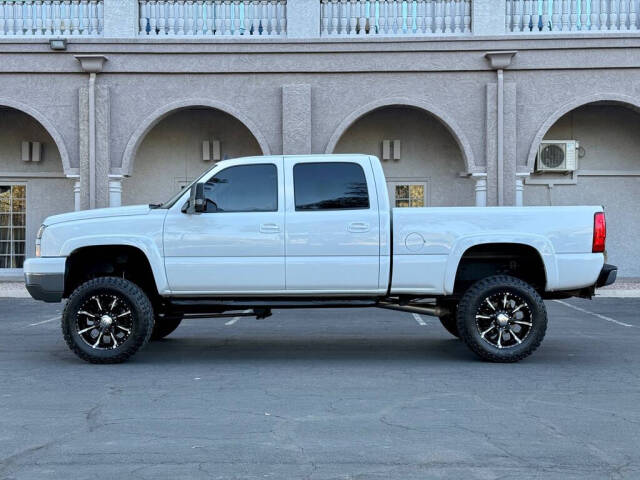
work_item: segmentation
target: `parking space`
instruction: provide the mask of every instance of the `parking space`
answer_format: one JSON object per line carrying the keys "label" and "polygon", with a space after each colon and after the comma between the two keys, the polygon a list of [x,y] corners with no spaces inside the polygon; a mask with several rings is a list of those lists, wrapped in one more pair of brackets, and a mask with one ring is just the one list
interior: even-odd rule
{"label": "parking space", "polygon": [[432,317],[371,309],[278,311],[264,321],[245,317],[185,321],[171,337],[150,344],[125,365],[93,366],[78,360],[64,345],[59,326],[60,305],[46,305],[27,299],[1,298],[0,307],[0,478],[251,478],[372,479],[479,478],[637,478],[640,474],[640,350],[640,298],[548,301],[550,320],[547,336],[538,352],[519,364],[492,364],[481,362]]}

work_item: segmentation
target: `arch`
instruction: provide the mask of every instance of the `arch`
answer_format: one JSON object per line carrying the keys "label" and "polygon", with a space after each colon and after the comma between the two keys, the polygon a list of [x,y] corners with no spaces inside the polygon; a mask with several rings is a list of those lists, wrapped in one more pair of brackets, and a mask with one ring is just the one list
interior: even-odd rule
{"label": "arch", "polygon": [[626,95],[611,93],[597,93],[575,99],[565,104],[557,110],[545,120],[537,132],[531,145],[526,164],[527,173],[533,172],[536,157],[540,143],[549,130],[561,117],[574,110],[585,105],[597,102],[605,101],[617,103],[624,107],[631,108],[640,111],[640,104],[632,97]]}
{"label": "arch", "polygon": [[239,111],[231,106],[210,99],[198,98],[190,98],[172,102],[156,110],[144,119],[131,136],[126,146],[123,156],[121,169],[123,174],[128,176],[132,175],[134,159],[139,147],[146,136],[161,120],[180,110],[189,108],[200,107],[204,107],[218,110],[234,117],[244,125],[254,137],[262,151],[263,155],[270,155],[270,149],[267,140],[254,123]]}
{"label": "arch", "polygon": [[448,114],[432,104],[424,100],[417,100],[406,97],[389,97],[376,100],[350,113],[339,125],[330,138],[324,153],[331,154],[346,131],[358,120],[370,113],[381,108],[394,106],[414,108],[425,112],[437,118],[445,127],[453,137],[461,150],[464,163],[467,172],[471,173],[476,171],[471,145],[462,131],[456,123]]}
{"label": "arch", "polygon": [[58,150],[65,175],[70,175],[74,173],[71,166],[69,156],[63,138],[51,121],[50,121],[41,113],[37,110],[27,105],[17,101],[0,97],[0,106],[18,110],[28,115],[38,122],[47,132],[52,138]]}

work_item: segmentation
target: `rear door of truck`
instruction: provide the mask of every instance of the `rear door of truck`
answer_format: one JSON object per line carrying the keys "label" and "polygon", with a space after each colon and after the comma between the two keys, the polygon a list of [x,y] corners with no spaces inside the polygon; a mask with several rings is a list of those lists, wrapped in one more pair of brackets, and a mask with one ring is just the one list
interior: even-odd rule
{"label": "rear door of truck", "polygon": [[286,289],[291,292],[353,294],[379,292],[380,247],[380,232],[379,209],[372,168],[367,156],[342,156],[322,157],[305,156],[301,157],[286,157],[284,166],[285,174],[286,207],[285,216]]}

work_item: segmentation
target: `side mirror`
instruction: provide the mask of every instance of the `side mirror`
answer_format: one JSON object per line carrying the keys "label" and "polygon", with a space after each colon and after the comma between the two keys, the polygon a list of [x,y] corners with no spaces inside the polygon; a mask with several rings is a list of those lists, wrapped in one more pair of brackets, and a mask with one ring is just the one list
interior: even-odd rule
{"label": "side mirror", "polygon": [[190,195],[189,204],[185,213],[190,214],[201,213],[205,211],[205,206],[206,204],[204,192],[204,183],[198,183],[193,184],[190,190]]}

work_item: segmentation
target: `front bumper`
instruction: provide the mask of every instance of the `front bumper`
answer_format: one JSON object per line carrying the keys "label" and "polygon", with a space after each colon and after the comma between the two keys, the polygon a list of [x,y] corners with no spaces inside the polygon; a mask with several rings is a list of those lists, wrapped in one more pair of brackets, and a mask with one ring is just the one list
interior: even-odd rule
{"label": "front bumper", "polygon": [[66,263],[66,257],[42,257],[27,259],[24,264],[25,286],[29,293],[34,299],[52,303],[56,303],[61,301],[64,291],[64,282]]}
{"label": "front bumper", "polygon": [[597,288],[613,284],[616,280],[617,276],[617,266],[609,264],[604,264],[602,268],[596,283]]}

